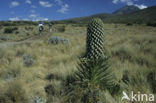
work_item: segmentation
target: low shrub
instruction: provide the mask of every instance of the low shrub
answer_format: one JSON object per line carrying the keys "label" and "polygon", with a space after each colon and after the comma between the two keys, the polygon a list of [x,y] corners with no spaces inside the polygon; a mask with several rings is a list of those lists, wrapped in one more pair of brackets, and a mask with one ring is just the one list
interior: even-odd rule
{"label": "low shrub", "polygon": [[33,65],[35,61],[33,57],[32,56],[28,54],[24,54],[23,59],[23,61],[26,67],[27,66],[28,67]]}
{"label": "low shrub", "polygon": [[19,34],[19,31],[16,31],[15,34]]}
{"label": "low shrub", "polygon": [[0,30],[4,27],[0,25]]}
{"label": "low shrub", "polygon": [[31,31],[35,28],[33,27],[25,27],[25,30],[30,31]]}
{"label": "low shrub", "polygon": [[48,74],[45,79],[49,80],[50,81],[55,79],[56,80],[62,80],[62,77],[55,74]]}
{"label": "low shrub", "polygon": [[21,73],[21,71],[23,67],[23,63],[19,62],[22,60],[20,59],[13,59],[15,60],[10,60],[10,62],[9,66],[6,66],[5,69],[4,68],[2,72],[1,70],[0,76],[6,81],[11,81],[18,77]]}
{"label": "low shrub", "polygon": [[58,32],[65,32],[65,26],[60,26],[57,28]]}
{"label": "low shrub", "polygon": [[67,39],[61,37],[55,36],[54,37],[50,37],[48,41],[48,43],[56,45],[59,44],[65,44],[70,45],[70,41]]}
{"label": "low shrub", "polygon": [[[66,94],[68,94],[68,97],[66,97],[67,101],[76,101],[82,103],[98,103],[98,102],[101,98],[99,96],[99,92],[102,90],[109,90],[111,93],[114,86],[115,86],[112,71],[109,67],[107,59],[102,59],[100,60],[94,61],[86,60],[82,61],[78,66],[78,71],[74,74],[75,76],[75,78],[71,77],[68,77],[66,81],[66,86],[68,87],[66,91],[70,91]],[[80,99],[77,99],[78,98]]]}
{"label": "low shrub", "polygon": [[156,21],[152,22],[148,22],[147,25],[148,26],[156,27]]}
{"label": "low shrub", "polygon": [[5,36],[0,36],[0,40],[1,40],[5,41],[9,39]]}
{"label": "low shrub", "polygon": [[0,25],[5,26],[13,26],[13,23],[11,22],[4,21],[2,22],[1,20]]}
{"label": "low shrub", "polygon": [[128,26],[132,26],[134,24],[130,23],[125,24]]}
{"label": "low shrub", "polygon": [[7,27],[4,29],[4,33],[12,33],[17,30],[18,30],[18,27]]}
{"label": "low shrub", "polygon": [[34,99],[29,102],[31,103],[46,103],[46,99],[36,96],[33,98]]}
{"label": "low shrub", "polygon": [[51,85],[48,85],[44,88],[46,93],[49,95],[54,96],[56,91],[55,90],[54,86],[50,84]]}

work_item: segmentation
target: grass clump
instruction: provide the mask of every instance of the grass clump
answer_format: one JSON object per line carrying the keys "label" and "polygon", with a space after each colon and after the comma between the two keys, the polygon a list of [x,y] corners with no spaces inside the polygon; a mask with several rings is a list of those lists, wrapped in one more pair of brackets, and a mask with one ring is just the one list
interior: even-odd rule
{"label": "grass clump", "polygon": [[13,60],[9,63],[11,64],[3,68],[0,74],[0,75],[3,79],[7,81],[11,81],[16,78],[21,74],[21,70],[23,69],[23,64],[19,61],[22,61],[20,59],[17,59]]}
{"label": "grass clump", "polygon": [[155,93],[156,93],[156,72],[154,71],[152,71],[148,73],[147,78],[148,81],[152,89],[152,92]]}
{"label": "grass clump", "polygon": [[69,40],[58,36],[53,36],[55,37],[50,37],[48,41],[50,43],[55,45],[60,44],[65,44],[70,45],[70,41]]}
{"label": "grass clump", "polygon": [[35,61],[33,57],[32,56],[28,54],[24,54],[23,57],[23,61],[25,65],[25,66],[29,67],[33,65]]}
{"label": "grass clump", "polygon": [[57,29],[58,32],[65,32],[66,28],[65,30],[65,26],[58,26]]}
{"label": "grass clump", "polygon": [[49,95],[55,96],[53,95],[55,95],[55,91],[56,91],[53,85],[49,84],[51,85],[48,85],[44,88],[46,93]]}
{"label": "grass clump", "polygon": [[18,27],[7,27],[4,29],[4,33],[12,33],[17,30],[18,30]]}
{"label": "grass clump", "polygon": [[[5,95],[7,91],[10,84],[11,86],[19,79],[23,81],[21,84],[22,88],[26,93],[23,92],[25,99],[29,99],[27,103],[33,103],[40,102],[45,102],[41,100],[46,100],[46,103],[81,103],[85,102],[87,103],[95,101],[101,103],[124,103],[127,101],[121,101],[122,91],[124,91],[127,93],[131,93],[131,91],[138,92],[145,94],[156,94],[156,81],[155,77],[156,73],[155,68],[156,67],[155,63],[156,59],[155,36],[156,28],[144,25],[140,25],[136,24],[131,26],[127,26],[124,24],[104,24],[104,33],[107,33],[104,36],[104,41],[102,44],[104,47],[110,54],[110,58],[105,59],[94,62],[91,58],[97,57],[101,59],[100,52],[97,56],[97,50],[102,52],[106,50],[101,50],[100,50],[101,46],[95,46],[100,44],[96,41],[101,40],[102,36],[98,39],[98,33],[96,30],[97,36],[92,39],[91,32],[88,40],[94,44],[89,46],[89,42],[86,49],[86,37],[87,27],[80,27],[75,24],[65,24],[66,28],[66,32],[58,32],[56,28],[64,24],[54,25],[54,30],[52,34],[40,36],[33,34],[37,32],[39,26],[30,25],[35,29],[32,31],[26,31],[24,27],[29,25],[22,26],[18,26],[19,30],[18,31],[23,34],[15,35],[17,34],[8,35],[4,34],[5,27],[0,31],[2,36],[4,36],[10,40],[0,43],[0,91],[1,103],[11,103],[9,99],[5,101],[4,97],[9,98]],[[48,45],[48,40],[52,35],[61,37],[69,39],[72,44],[68,49],[66,45]],[[35,61],[33,65],[27,69],[28,67],[24,65],[23,58],[24,54],[29,54]],[[98,79],[102,77],[99,75],[103,75],[107,73],[106,85]],[[92,51],[90,55],[86,56],[85,53],[87,48],[95,48],[97,49],[88,49],[88,51]],[[109,83],[109,81],[114,81],[110,78],[112,78],[112,74],[115,74],[115,83]],[[48,30],[48,26],[45,25],[45,33],[47,33],[46,30]],[[17,43],[13,44],[15,40],[22,40]],[[20,103],[24,103],[25,101],[21,99]],[[106,53],[104,53],[104,57],[107,57]],[[53,85],[51,90],[49,85]],[[98,73],[100,71],[105,71],[103,74],[102,72]],[[50,95],[47,93],[54,93],[54,94]],[[28,39],[27,33],[30,34]],[[97,43],[93,43],[94,39]],[[79,79],[80,75],[83,77]],[[48,92],[45,91],[45,87],[46,88]],[[80,62],[77,60],[80,59]]]}
{"label": "grass clump", "polygon": [[34,29],[34,27],[27,27],[26,25],[25,30],[28,31],[33,31]]}
{"label": "grass clump", "polygon": [[0,91],[1,89],[0,98],[0,103],[28,103],[28,99],[24,88],[23,87],[22,82],[21,82],[17,80],[16,81],[8,83],[8,86],[6,88],[8,89],[3,89],[3,91],[1,87]]}

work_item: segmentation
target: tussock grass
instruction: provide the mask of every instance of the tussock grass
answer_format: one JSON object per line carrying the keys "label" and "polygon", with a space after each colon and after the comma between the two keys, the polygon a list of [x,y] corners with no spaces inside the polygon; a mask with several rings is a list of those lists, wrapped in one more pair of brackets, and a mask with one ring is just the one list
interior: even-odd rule
{"label": "tussock grass", "polygon": [[[12,41],[20,40],[25,39],[29,37],[35,36],[31,39],[28,39],[32,42],[28,44],[26,43],[19,44],[12,46],[0,47],[0,92],[0,99],[2,98],[10,100],[2,103],[12,103],[10,99],[13,95],[17,102],[14,103],[24,103],[23,99],[30,101],[36,96],[44,98],[51,102],[58,103],[63,103],[66,98],[64,91],[64,87],[63,83],[67,76],[73,74],[76,70],[78,59],[84,55],[86,47],[85,41],[86,35],[86,26],[77,26],[61,24],[56,24],[58,25],[54,25],[54,32],[49,34],[47,26],[45,29],[44,34],[45,36],[36,36],[37,34],[38,28],[33,26],[30,26],[34,29],[32,31],[27,28],[28,31],[26,31],[24,26],[18,27],[19,34],[5,34],[6,37],[12,38]],[[119,24],[105,24],[105,35],[106,33],[105,42],[105,47],[111,58],[111,67],[113,71],[116,76],[116,83],[120,85],[121,91],[124,90],[128,92],[133,90],[137,92],[139,91],[142,93],[155,93],[155,75],[150,73],[156,73],[155,66],[156,68],[156,49],[155,47],[156,43],[155,36],[156,28],[148,27],[144,25],[139,25],[127,26]],[[103,97],[103,101],[100,103],[121,103],[122,92],[117,94],[112,94],[107,91],[101,91],[101,97]],[[53,45],[48,43],[48,38],[52,36],[58,36],[69,39],[72,45],[66,46],[61,44],[57,45]],[[33,65],[28,67],[24,65],[22,60],[24,54],[28,54],[32,55],[36,59]],[[55,89],[55,95],[49,96],[45,91],[45,86],[52,85]],[[55,76],[55,77],[51,79],[46,79],[46,77],[51,74]],[[65,31],[59,31],[58,28],[65,26]],[[2,33],[5,27],[0,30],[0,35],[4,35]],[[19,88],[9,87],[11,85],[20,87]],[[18,94],[13,94],[14,91],[19,91]],[[9,75],[12,79],[6,79]],[[22,90],[26,91],[21,94]],[[10,94],[7,98],[6,94]],[[28,32],[31,35],[27,35]],[[14,75],[13,78],[11,75]]]}

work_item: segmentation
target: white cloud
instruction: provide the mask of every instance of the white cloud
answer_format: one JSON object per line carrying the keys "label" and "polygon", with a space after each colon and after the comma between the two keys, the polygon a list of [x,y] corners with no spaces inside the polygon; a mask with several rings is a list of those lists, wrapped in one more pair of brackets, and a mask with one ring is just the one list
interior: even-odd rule
{"label": "white cloud", "polygon": [[112,0],[112,3],[116,4],[120,3],[124,3],[128,5],[133,5],[134,2],[139,0]]}
{"label": "white cloud", "polygon": [[30,14],[29,17],[31,18],[35,18],[39,15],[35,14]]}
{"label": "white cloud", "polygon": [[21,20],[25,21],[29,21],[31,20],[27,18],[25,18]]}
{"label": "white cloud", "polygon": [[147,6],[142,4],[143,5],[138,5],[136,4],[134,5],[141,9],[143,9],[147,8]]}
{"label": "white cloud", "polygon": [[39,4],[44,7],[52,7],[54,5],[48,2],[43,1],[39,1]]}
{"label": "white cloud", "polygon": [[134,3],[132,2],[137,0],[113,0],[112,2],[115,4],[120,3],[126,3],[128,5],[132,5]]}
{"label": "white cloud", "polygon": [[69,11],[69,5],[68,4],[64,4],[62,0],[55,0],[55,1],[61,8],[58,10],[56,11],[64,14],[68,12],[66,11]]}
{"label": "white cloud", "polygon": [[46,18],[43,18],[44,21],[48,21],[50,19]]}
{"label": "white cloud", "polygon": [[33,9],[38,8],[34,5],[32,5],[31,8],[35,8]]}
{"label": "white cloud", "polygon": [[65,14],[68,10],[69,12],[69,5],[67,4],[64,5],[63,6],[62,4],[61,9],[58,10],[58,12]]}
{"label": "white cloud", "polygon": [[120,1],[118,0],[113,0],[112,2],[115,4],[116,4]]}
{"label": "white cloud", "polygon": [[33,3],[29,0],[26,0],[25,2],[26,4],[30,4]]}
{"label": "white cloud", "polygon": [[133,2],[127,2],[127,5],[133,5]]}
{"label": "white cloud", "polygon": [[30,14],[29,17],[31,20],[36,21],[48,21],[49,19],[45,17],[42,17],[38,14]]}
{"label": "white cloud", "polygon": [[33,20],[34,21],[48,21],[50,19],[42,17],[39,17]]}
{"label": "white cloud", "polygon": [[15,17],[13,18],[9,18],[10,21],[16,21],[20,20],[19,17]]}
{"label": "white cloud", "polygon": [[16,1],[15,1],[11,2],[10,8],[11,7],[16,7],[20,5],[20,3]]}
{"label": "white cloud", "polygon": [[63,5],[63,4],[62,0],[56,0],[54,1],[58,3],[58,5]]}
{"label": "white cloud", "polygon": [[35,13],[37,11],[33,10],[30,10],[31,13]]}
{"label": "white cloud", "polygon": [[112,3],[116,4],[120,3],[124,3],[124,4],[137,6],[138,8],[143,9],[147,8],[147,6],[143,4],[139,5],[134,3],[135,1],[139,1],[137,0],[113,0]]}

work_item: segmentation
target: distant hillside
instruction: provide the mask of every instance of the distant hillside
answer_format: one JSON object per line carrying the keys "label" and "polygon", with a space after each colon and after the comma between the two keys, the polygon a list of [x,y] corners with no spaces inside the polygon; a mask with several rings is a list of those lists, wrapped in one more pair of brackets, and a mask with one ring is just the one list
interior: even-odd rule
{"label": "distant hillside", "polygon": [[154,7],[150,7],[145,9],[130,13],[121,15],[117,15],[109,17],[110,18],[103,19],[105,23],[106,22],[111,22],[115,23],[113,22],[121,23],[125,23],[129,22],[134,23],[145,23],[152,22],[156,21],[156,6],[152,6]]}
{"label": "distant hillside", "polygon": [[118,15],[131,13],[136,11],[141,10],[136,6],[132,5],[130,6],[126,6],[117,10],[111,14],[113,14]]}
{"label": "distant hillside", "polygon": [[112,16],[110,15],[112,14],[102,13],[101,14],[97,14],[89,16],[76,18],[64,20],[60,21],[63,22],[78,23],[76,22],[80,23],[86,23],[90,21],[91,19],[96,17],[97,18],[105,19]]}
{"label": "distant hillside", "polygon": [[156,21],[156,6],[152,6],[154,7],[150,7],[142,10],[138,10],[130,13],[121,14],[119,15],[109,14],[103,13],[90,16],[78,18],[75,18],[61,21],[61,22],[76,23],[88,23],[88,21],[94,17],[101,18],[104,22],[111,23],[125,23],[129,22],[136,23],[145,23],[149,22]]}

